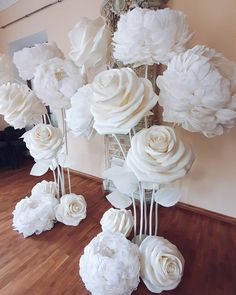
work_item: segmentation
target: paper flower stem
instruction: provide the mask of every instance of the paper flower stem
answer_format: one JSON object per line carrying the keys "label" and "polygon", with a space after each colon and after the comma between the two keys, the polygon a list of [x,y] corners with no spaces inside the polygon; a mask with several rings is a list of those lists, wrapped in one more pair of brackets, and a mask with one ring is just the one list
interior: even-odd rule
{"label": "paper flower stem", "polygon": [[[134,193],[131,194],[133,207],[134,223],[134,239],[136,239],[137,231],[137,220],[136,205],[134,195]],[[135,240],[134,241],[135,243]]]}
{"label": "paper flower stem", "polygon": [[156,201],[155,208],[155,230],[154,235],[157,236],[158,228],[158,204]]}
{"label": "paper flower stem", "polygon": [[141,182],[139,182],[139,187],[140,203],[140,223],[139,238],[139,242],[143,241],[142,240],[143,222],[143,211],[144,203],[143,196],[144,198],[143,193]]}
{"label": "paper flower stem", "polygon": [[68,167],[67,169],[67,173],[68,181],[69,191],[70,195],[72,191],[71,187],[71,184],[70,171]]}
{"label": "paper flower stem", "polygon": [[56,185],[56,189],[57,193],[56,192],[56,197],[59,198],[59,185],[57,181],[56,174],[54,169],[52,169],[54,181]]}
{"label": "paper flower stem", "polygon": [[126,160],[126,157],[125,152],[117,136],[115,135],[117,134],[112,134],[112,135],[115,139],[120,149],[123,156],[124,160]]}
{"label": "paper flower stem", "polygon": [[153,187],[152,191],[152,195],[150,207],[149,218],[149,235],[152,235],[152,216],[153,210],[154,198],[155,190]]}
{"label": "paper flower stem", "polygon": [[142,191],[144,203],[144,234],[146,237],[147,233],[147,227],[148,223],[147,212],[147,203],[145,195],[145,190],[146,189],[142,188]]}

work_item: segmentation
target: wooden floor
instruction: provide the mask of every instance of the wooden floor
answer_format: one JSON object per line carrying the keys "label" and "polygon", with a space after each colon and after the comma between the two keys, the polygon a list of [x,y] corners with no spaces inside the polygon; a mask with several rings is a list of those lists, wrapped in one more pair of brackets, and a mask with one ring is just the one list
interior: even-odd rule
{"label": "wooden floor", "polygon": [[[32,186],[38,182],[40,178],[29,176],[30,165],[18,170],[0,171],[0,295],[7,295],[82,295],[89,294],[85,289],[78,273],[78,262],[84,248],[88,243],[100,230],[99,222],[102,215],[110,206],[103,196],[100,184],[95,181],[82,178],[78,176],[73,176],[73,192],[85,195],[88,205],[88,217],[77,227],[71,227],[58,223],[51,231],[25,239],[19,234],[12,230],[12,212],[17,201],[31,192]],[[221,222],[178,208],[160,208],[159,234],[177,245],[185,258],[185,273],[182,281],[176,290],[162,293],[176,295],[236,295],[236,228],[232,225]],[[141,282],[138,290],[132,294],[137,295],[151,294]],[[47,175],[46,179],[50,179]]]}

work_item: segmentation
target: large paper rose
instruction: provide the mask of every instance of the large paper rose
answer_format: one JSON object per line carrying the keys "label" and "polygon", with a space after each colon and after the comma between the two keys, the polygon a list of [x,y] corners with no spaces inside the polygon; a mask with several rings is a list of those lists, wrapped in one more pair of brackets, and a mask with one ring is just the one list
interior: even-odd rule
{"label": "large paper rose", "polygon": [[32,197],[27,197],[23,199],[17,203],[14,211],[13,212],[13,228],[19,232],[23,234],[24,238],[28,237],[35,233],[36,234],[40,234],[44,231],[52,229],[54,225],[55,219],[55,214],[54,209],[58,202],[54,196],[50,194],[37,193],[31,196]]}
{"label": "large paper rose", "polygon": [[42,115],[46,113],[46,108],[32,90],[29,89],[26,85],[22,85],[15,83],[8,83],[0,86],[0,113],[3,115],[6,122],[15,128],[23,128],[29,125],[36,124],[41,121]]}
{"label": "large paper rose", "polygon": [[177,138],[173,129],[166,126],[153,126],[148,129],[144,129],[138,132],[132,139],[130,149],[127,156],[127,164],[137,177],[139,181],[143,181],[162,184],[171,182],[184,176],[188,171],[190,169],[194,159],[191,149],[187,148],[180,139]]}
{"label": "large paper rose", "polygon": [[80,259],[80,275],[87,289],[94,295],[130,295],[137,287],[139,283],[139,275],[140,269],[138,245],[133,244],[122,235],[123,234],[117,233],[104,232],[99,234],[85,247],[84,252]]}
{"label": "large paper rose", "polygon": [[226,59],[220,54],[203,46],[196,46],[196,47],[174,57],[169,64],[167,69],[163,74],[157,78],[157,85],[160,89],[160,97],[159,104],[164,107],[163,119],[168,122],[174,122],[186,129],[193,132],[202,132],[205,136],[210,137],[223,134],[227,130],[235,125],[236,121],[236,63],[230,61]]}
{"label": "large paper rose", "polygon": [[36,161],[39,160],[50,160],[54,159],[57,155],[58,151],[61,149],[62,145],[63,137],[62,139],[62,134],[59,128],[54,127],[50,125],[44,124],[38,124],[30,130],[25,133],[24,133],[23,137],[27,147],[29,150],[31,155]]}
{"label": "large paper rose", "polygon": [[37,194],[41,194],[39,193],[46,194],[51,194],[55,197],[57,195],[57,191],[58,187],[56,183],[51,181],[47,181],[43,180],[35,185],[32,189],[32,195]]}
{"label": "large paper rose", "polygon": [[84,80],[80,70],[73,62],[69,60],[65,60],[58,58],[53,58],[41,64],[37,69],[35,73],[35,77],[33,81],[34,89],[39,98],[43,100],[47,104],[51,107],[55,109],[66,108],[70,108],[70,99],[80,87],[84,84]]}
{"label": "large paper rose", "polygon": [[133,215],[132,214],[131,210],[121,209],[123,210],[115,209],[111,208],[104,213],[102,218],[100,222],[102,227],[103,232],[107,231],[112,232],[118,232],[123,234],[127,237],[129,236],[133,227],[134,223]]}
{"label": "large paper rose", "polygon": [[94,20],[90,20],[87,18],[83,18],[76,25],[69,34],[69,38],[71,43],[71,50],[69,54],[70,58],[74,61],[76,65],[80,66],[84,66],[86,70],[97,67],[101,66],[107,63],[109,56],[109,49],[111,38],[111,33],[109,29],[106,25],[102,17],[100,17]]}
{"label": "large paper rose", "polygon": [[184,264],[184,259],[177,247],[164,238],[155,236],[149,236],[140,244],[140,253],[141,273],[141,277],[148,289],[152,292],[156,293],[160,293],[164,291],[175,289],[180,282],[183,274]]}
{"label": "large paper rose", "polygon": [[7,83],[11,81],[12,81],[13,77],[12,65],[7,55],[3,54],[0,53],[0,85]]}
{"label": "large paper rose", "polygon": [[75,94],[71,99],[71,107],[66,113],[66,118],[68,125],[68,126],[72,132],[75,136],[82,136],[88,139],[90,139],[93,135],[95,133],[93,128],[94,120],[93,116],[90,109],[91,107],[91,102],[93,94],[93,93],[89,84],[88,85],[81,87]]}
{"label": "large paper rose", "polygon": [[87,205],[85,200],[83,196],[82,195],[78,195],[71,193],[72,194],[67,194],[62,196],[60,200],[60,204],[57,206],[56,211],[56,216],[57,220],[67,225],[76,226],[84,219],[86,218],[86,211]]}
{"label": "large paper rose", "polygon": [[55,57],[64,58],[64,56],[60,49],[59,49],[55,43],[50,44],[46,43],[42,43],[44,44],[37,44],[32,47],[28,48],[27,47],[19,51],[15,52],[13,57],[13,61],[17,68],[19,73],[19,76],[24,80],[31,80],[34,76],[37,66],[38,66],[42,63],[50,59]]}
{"label": "large paper rose", "polygon": [[95,121],[94,126],[98,133],[103,134],[109,134],[113,133],[122,134],[127,134],[144,116],[150,109],[154,107],[157,102],[158,98],[154,91],[151,83],[148,79],[142,78],[138,78],[134,71],[129,68],[124,68],[120,69],[113,69],[99,73],[94,79],[91,85],[94,93],[91,111],[94,116]]}
{"label": "large paper rose", "polygon": [[185,45],[192,35],[190,32],[184,13],[179,11],[173,10],[168,8],[155,11],[147,9],[136,8],[123,15],[122,14],[117,26],[117,30],[114,34],[113,40],[114,48],[114,57],[118,60],[122,61],[125,64],[134,64],[137,66],[146,64],[150,65],[162,63],[165,64],[177,53],[184,51]]}

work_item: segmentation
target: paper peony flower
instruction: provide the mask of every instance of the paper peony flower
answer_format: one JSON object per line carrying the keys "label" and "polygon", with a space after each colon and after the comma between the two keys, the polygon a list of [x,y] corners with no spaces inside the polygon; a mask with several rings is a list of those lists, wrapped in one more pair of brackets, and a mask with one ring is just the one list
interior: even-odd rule
{"label": "paper peony flower", "polygon": [[41,64],[37,69],[35,73],[35,77],[33,81],[34,89],[39,98],[43,100],[47,104],[51,107],[55,109],[66,108],[70,108],[70,99],[80,87],[84,84],[84,80],[82,75],[80,69],[74,65],[72,61],[68,60],[64,60],[59,58],[53,58]]}
{"label": "paper peony flower", "polygon": [[45,107],[32,90],[29,89],[26,85],[22,85],[15,83],[8,83],[0,86],[0,114],[4,115],[4,120],[9,124],[15,128],[23,128],[29,125],[36,124],[41,121],[42,115],[46,113],[46,109]]}
{"label": "paper peony flower", "polygon": [[143,78],[138,78],[134,71],[128,68],[124,68],[120,69],[113,69],[99,73],[94,79],[91,85],[94,93],[91,111],[94,116],[95,121],[94,126],[98,133],[103,134],[109,134],[113,133],[122,134],[127,134],[145,115],[157,103],[158,97],[154,92],[151,82],[147,79]]}
{"label": "paper peony flower", "polygon": [[71,45],[71,50],[69,54],[70,58],[74,61],[76,65],[81,67],[84,66],[86,70],[104,65],[107,63],[109,56],[109,48],[111,40],[111,33],[109,29],[106,25],[102,17],[100,17],[94,20],[90,20],[87,18],[82,18],[80,22],[76,24],[76,25],[69,34],[69,37]]}
{"label": "paper peony flower", "polygon": [[147,9],[136,8],[121,16],[117,26],[117,30],[114,34],[113,40],[114,50],[114,57],[125,64],[135,64],[135,66],[146,65],[144,64],[150,65],[162,63],[165,64],[177,53],[183,52],[185,48],[185,45],[192,35],[189,29],[189,27],[186,21],[186,17],[183,12],[174,10],[168,8],[155,11]]}
{"label": "paper peony flower", "polygon": [[15,52],[13,58],[13,62],[16,66],[18,70],[19,74],[20,77],[24,80],[31,80],[34,76],[37,66],[38,66],[42,63],[50,59],[55,57],[64,58],[64,55],[54,42],[51,44],[45,43],[41,44],[37,44],[30,48],[25,48],[19,51]]}
{"label": "paper peony flower", "polygon": [[139,181],[143,181],[162,184],[171,182],[184,176],[188,171],[190,169],[194,159],[191,149],[186,148],[181,140],[177,138],[173,129],[166,126],[157,126],[155,125],[149,128],[139,131],[132,139],[130,149],[127,156],[127,164],[135,174]]}
{"label": "paper peony flower", "polygon": [[22,233],[25,238],[34,234],[40,234],[44,231],[52,229],[54,225],[55,219],[55,214],[54,209],[58,202],[56,198],[52,194],[48,194],[38,193],[40,194],[35,194],[30,197],[26,197],[17,203],[14,211],[13,212],[13,228],[20,233]]}
{"label": "paper peony flower", "polygon": [[155,236],[148,236],[143,241],[140,246],[141,277],[149,291],[156,293],[160,293],[164,291],[175,289],[180,282],[183,274],[184,264],[184,259],[177,247],[164,238]]}
{"label": "paper peony flower", "polygon": [[43,180],[35,185],[32,189],[32,195],[37,194],[41,194],[39,193],[46,194],[51,194],[55,197],[57,194],[57,184],[55,182],[49,181],[50,182]]}
{"label": "paper peony flower", "polygon": [[58,151],[61,149],[62,145],[63,137],[62,139],[62,134],[59,128],[54,127],[50,125],[44,124],[38,124],[30,130],[25,133],[22,137],[23,137],[27,147],[29,150],[31,155],[36,161],[39,160],[50,160],[54,159],[57,155]]}
{"label": "paper peony flower", "polygon": [[60,200],[60,204],[57,206],[56,211],[56,219],[61,222],[67,225],[76,226],[84,219],[86,218],[86,211],[87,205],[85,200],[83,196],[82,195],[78,195],[71,193],[72,194],[67,194],[62,196]]}
{"label": "paper peony flower", "polygon": [[12,65],[7,55],[3,54],[0,53],[0,85],[10,82],[13,78],[13,74]]}
{"label": "paper peony flower", "polygon": [[90,110],[92,97],[93,93],[89,84],[88,85],[81,87],[75,94],[71,99],[71,107],[66,113],[66,120],[70,129],[75,136],[82,136],[88,139],[89,139],[94,135],[94,131],[93,127],[94,121],[93,115],[92,115]]}
{"label": "paper peony flower", "polygon": [[139,283],[139,275],[140,269],[138,245],[133,244],[120,233],[114,233],[104,232],[99,234],[85,247],[84,252],[80,259],[80,275],[87,289],[94,295],[130,295],[137,287]]}
{"label": "paper peony flower", "polygon": [[111,208],[104,213],[100,223],[102,227],[102,231],[105,232],[107,231],[112,232],[118,232],[123,234],[127,237],[129,236],[132,230],[134,223],[133,215],[132,214],[131,210],[122,209],[122,210],[115,209]]}
{"label": "paper peony flower", "polygon": [[167,69],[162,76],[158,76],[157,81],[157,85],[160,89],[160,98],[159,103],[164,108],[163,117],[164,121],[180,124],[183,128],[192,132],[200,132],[209,137],[223,134],[228,129],[233,127],[236,122],[236,63],[231,62],[213,50],[200,46],[196,47],[174,57],[169,64]]}

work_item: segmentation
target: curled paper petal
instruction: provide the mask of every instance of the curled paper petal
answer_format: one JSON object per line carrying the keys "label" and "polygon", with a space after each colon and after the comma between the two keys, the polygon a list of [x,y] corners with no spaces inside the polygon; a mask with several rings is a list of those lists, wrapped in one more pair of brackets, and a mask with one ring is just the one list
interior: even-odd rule
{"label": "curled paper petal", "polygon": [[123,194],[117,190],[113,191],[113,192],[106,196],[107,199],[111,204],[113,206],[116,208],[120,209],[124,209],[127,208],[132,205],[132,201],[128,195]]}

